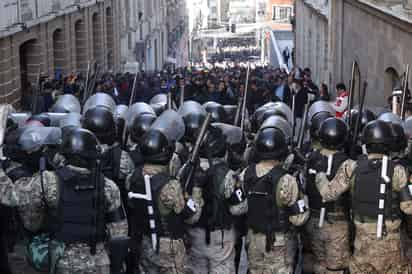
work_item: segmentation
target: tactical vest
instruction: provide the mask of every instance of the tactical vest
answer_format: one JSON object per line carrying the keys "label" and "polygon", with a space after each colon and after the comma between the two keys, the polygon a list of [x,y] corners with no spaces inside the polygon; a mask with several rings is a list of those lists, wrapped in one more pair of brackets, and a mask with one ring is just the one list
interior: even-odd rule
{"label": "tactical vest", "polygon": [[[144,164],[143,156],[142,155],[139,147],[137,145],[136,148],[132,150],[128,151],[129,154],[135,166],[140,166]],[[119,164],[120,166],[120,163]]]}
{"label": "tactical vest", "polygon": [[[361,159],[357,163],[357,167],[355,171],[355,183],[352,196],[352,202],[353,212],[355,216],[361,219],[366,218],[374,220],[377,220],[379,214],[384,214],[385,218],[397,219],[401,217],[399,194],[392,189],[392,182],[386,184],[386,194],[380,194],[381,183],[385,183],[381,177],[382,159],[376,160]],[[388,169],[388,176],[391,180],[394,172],[394,167],[393,163],[389,162]],[[385,202],[384,210],[379,209],[379,199],[383,199]]]}
{"label": "tactical vest", "polygon": [[28,178],[32,176],[33,174],[31,171],[26,168],[22,166],[18,166],[18,167],[8,170],[7,169],[6,175],[14,182],[22,178]]}
{"label": "tactical vest", "polygon": [[267,174],[259,178],[256,173],[256,165],[252,165],[246,170],[244,179],[248,202],[247,225],[251,229],[256,233],[261,233],[266,234],[268,238],[273,232],[286,232],[289,228],[289,214],[287,208],[283,208],[279,207],[276,199],[276,195],[278,183],[281,177],[285,175],[287,171],[280,167],[275,167]]}
{"label": "tactical vest", "polygon": [[201,227],[205,229],[210,232],[217,230],[231,229],[233,222],[233,218],[229,210],[229,206],[224,195],[225,184],[225,177],[229,171],[226,163],[220,163],[212,166],[208,171],[208,176],[209,180],[207,184],[203,187],[203,195],[205,202],[199,222],[195,226]]}
{"label": "tactical vest", "polygon": [[[162,215],[159,209],[160,194],[164,186],[169,183],[170,177],[165,173],[161,173],[151,176],[150,182],[152,195],[152,201],[148,201],[140,199],[132,199],[133,207],[132,206],[133,213],[134,226],[143,232],[142,233],[150,237],[151,233],[153,232],[150,227],[151,218],[148,213],[148,206],[152,205],[154,210],[155,232],[158,237],[168,237],[174,239],[179,239],[183,238],[184,230],[184,222],[182,216],[176,213],[172,210],[165,216]],[[132,177],[133,185],[130,187],[132,192],[137,193],[146,194],[145,185],[142,170],[141,168],[136,168]]]}
{"label": "tactical vest", "polygon": [[[66,167],[56,170],[59,180],[59,198],[57,211],[53,213],[55,221],[51,222],[52,230],[55,239],[68,244],[73,243],[86,243],[93,244],[93,241],[97,242],[102,242],[106,239],[105,220],[105,211],[104,186],[105,182],[103,176],[100,176],[100,189],[103,193],[96,193],[96,188],[93,175],[85,174],[81,174]],[[95,204],[97,195],[104,198],[99,204]]]}
{"label": "tactical vest", "polygon": [[[322,208],[326,208],[327,212],[346,211],[349,206],[349,199],[347,193],[342,194],[337,201],[325,203],[322,202],[323,199],[316,185],[315,179],[316,175],[312,174],[308,174],[307,178],[306,191],[307,196],[308,194],[310,209],[318,211]],[[317,170],[317,172],[327,172],[328,162],[328,157],[322,154],[318,151],[313,151],[310,155],[310,160],[308,165],[308,169],[314,168],[315,162],[318,169],[320,166],[322,170]],[[338,152],[333,155],[333,160],[332,165],[331,174],[327,176],[328,180],[331,180],[335,177],[338,170],[341,166],[348,158],[344,152]]]}
{"label": "tactical vest", "polygon": [[120,168],[121,156],[122,150],[120,145],[115,145],[114,147],[110,148],[110,150],[105,153],[104,158],[103,158],[101,163],[104,176],[116,182],[116,184],[119,178],[120,172]]}

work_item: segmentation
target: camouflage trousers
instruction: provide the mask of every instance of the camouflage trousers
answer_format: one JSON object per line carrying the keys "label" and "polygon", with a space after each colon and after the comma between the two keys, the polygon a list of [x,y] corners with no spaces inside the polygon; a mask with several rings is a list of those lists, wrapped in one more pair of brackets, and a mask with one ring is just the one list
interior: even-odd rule
{"label": "camouflage trousers", "polygon": [[70,246],[66,246],[64,253],[59,262],[58,260],[56,274],[110,274],[110,260],[108,255],[102,243],[97,245],[95,256],[90,254],[90,249],[89,245],[85,244],[78,244]]}
{"label": "camouflage trousers", "polygon": [[190,246],[188,249],[188,268],[195,274],[231,274],[235,273],[235,248],[236,234],[234,229],[226,230],[218,230],[211,232],[209,246],[206,242],[206,231],[201,228],[193,228],[188,231],[189,236]]}
{"label": "camouflage trousers", "polygon": [[140,263],[141,267],[145,274],[182,274],[191,273],[186,270],[184,266],[185,260],[185,248],[183,240],[174,240],[167,238],[159,238],[159,248],[158,252],[153,249],[151,240],[148,236],[143,236],[142,243],[142,251]]}
{"label": "camouflage trousers", "polygon": [[293,233],[275,233],[275,239],[276,239],[271,248],[271,251],[267,252],[266,249],[266,235],[259,233],[254,233],[250,231],[249,232],[246,239],[246,247],[248,258],[249,274],[293,274],[294,260],[297,246],[296,244],[296,240]]}
{"label": "camouflage trousers", "polygon": [[302,235],[304,246],[304,270],[307,272],[312,272],[316,274],[336,274],[343,273],[343,270],[348,268],[350,256],[349,229],[349,224],[344,221],[337,221],[333,223],[325,221],[321,229],[319,226],[319,218],[311,217],[304,227],[304,232]]}
{"label": "camouflage trousers", "polygon": [[387,231],[382,239],[377,239],[376,232],[376,223],[367,223],[369,224],[356,225],[356,233],[354,247],[354,253],[349,265],[351,274],[362,274],[366,273],[371,274],[407,274],[412,273],[412,270],[410,266],[402,255],[401,244],[401,235],[399,229],[393,230],[387,227]]}

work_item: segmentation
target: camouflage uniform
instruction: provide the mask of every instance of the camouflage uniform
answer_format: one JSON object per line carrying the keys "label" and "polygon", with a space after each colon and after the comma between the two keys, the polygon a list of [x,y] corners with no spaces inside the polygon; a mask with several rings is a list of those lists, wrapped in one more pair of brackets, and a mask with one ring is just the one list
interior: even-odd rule
{"label": "camouflage uniform", "polygon": [[[209,245],[206,241],[207,232],[205,228],[196,226],[188,229],[189,244],[188,251],[188,266],[191,271],[196,274],[230,274],[236,272],[234,262],[235,254],[236,232],[233,226],[229,229],[218,229],[210,232],[210,241]],[[236,186],[235,173],[230,169],[223,179],[224,188],[223,186],[224,198],[229,199],[234,191]],[[246,212],[246,202],[228,207],[231,215],[238,216]],[[202,189],[194,187],[192,198],[203,208],[204,204]],[[201,159],[200,166],[205,172],[209,167],[209,162],[205,159]],[[222,159],[214,159],[212,164],[218,164]],[[199,219],[195,220],[189,222],[194,225]]]}
{"label": "camouflage uniform", "polygon": [[[274,240],[269,253],[266,249],[267,238],[265,234],[261,233],[256,233],[249,228],[246,240],[246,247],[248,256],[249,270],[249,274],[286,274],[293,273],[294,263],[294,259],[297,249],[296,236],[292,228],[286,233],[280,232],[274,233]],[[277,196],[275,197],[279,207],[288,207],[293,205],[299,200],[304,198],[302,193],[300,192],[298,184],[296,180],[293,176],[286,174],[281,177],[278,183],[276,193],[272,193]],[[265,175],[272,170],[276,166],[280,163],[276,161],[262,161],[256,165],[256,174],[259,178]],[[309,211],[306,212],[298,215],[289,216],[289,222],[295,226],[301,226],[309,219]],[[240,179],[243,183],[245,176],[245,170],[240,176]]]}
{"label": "camouflage uniform", "polygon": [[134,162],[133,161],[131,157],[127,151],[122,150],[121,155],[120,164],[119,175],[119,179],[123,180],[127,180],[126,179],[129,174],[132,174],[135,168]]}
{"label": "camouflage uniform", "polygon": [[[161,237],[158,239],[159,243],[158,251],[153,249],[150,236],[143,234],[141,246],[142,250],[140,261],[141,269],[147,274],[174,274],[187,273],[184,267],[185,259],[185,253],[186,251],[183,239],[176,239],[176,240],[166,237]],[[165,216],[172,211],[177,214],[180,214],[183,210],[185,206],[185,201],[182,188],[180,184],[177,180],[170,180],[160,191],[159,197],[158,199],[160,215]],[[169,171],[168,166],[147,164],[143,166],[143,175],[148,175],[152,176],[161,173],[168,173]],[[133,184],[132,177],[128,177],[128,185]]]}
{"label": "camouflage uniform", "polygon": [[[319,221],[320,214],[319,210],[314,211],[314,210],[311,206],[311,217],[304,227],[304,234],[302,234],[305,252],[304,257],[304,269],[308,272],[313,272],[317,274],[322,274],[343,273],[348,267],[350,255],[349,223],[348,214],[338,207],[335,206],[335,212],[328,212],[321,228],[319,226]],[[320,149],[319,154],[326,156],[337,153],[337,152],[325,149]],[[309,205],[311,205],[311,200],[309,200]]]}
{"label": "camouflage uniform", "polygon": [[[19,212],[25,228],[33,233],[37,233],[43,228],[48,217],[43,202],[41,180],[39,173],[30,178],[22,178],[14,183],[7,177],[2,169],[0,169],[0,203],[14,207],[18,207]],[[93,273],[106,274],[110,274],[110,261],[106,250],[103,243],[98,243],[96,249],[96,255],[91,255],[89,245],[80,243],[65,245],[64,253],[57,263],[57,274],[64,274],[74,273],[83,274],[89,274]],[[49,171],[45,171],[43,174],[44,195],[50,210],[56,210],[58,201],[58,178],[55,172]],[[118,187],[111,181],[105,178],[104,192],[107,212],[118,210],[121,205],[120,193]],[[106,225],[110,236],[122,236],[127,235],[127,224],[125,220],[118,223],[110,223]],[[83,174],[87,174],[91,172],[86,169],[70,166],[70,169]]]}
{"label": "camouflage uniform", "polygon": [[[385,220],[386,230],[381,239],[377,239],[376,234],[377,225],[376,220],[363,220],[363,222],[355,216],[354,221],[356,232],[354,246],[354,252],[349,264],[351,274],[362,274],[366,273],[377,274],[402,273],[412,273],[412,271],[402,255],[400,235],[401,219],[396,219],[392,220],[389,218]],[[355,181],[355,171],[358,164],[352,160],[348,160],[343,163],[334,179],[329,181],[324,173],[317,174],[316,178],[317,186],[325,201],[332,201],[351,188],[353,192]],[[393,192],[399,192],[407,185],[408,177],[406,170],[401,165],[395,165],[391,182]],[[400,210],[407,215],[412,215],[412,201],[400,201]],[[369,154],[367,159],[381,159],[383,155],[375,154]]]}

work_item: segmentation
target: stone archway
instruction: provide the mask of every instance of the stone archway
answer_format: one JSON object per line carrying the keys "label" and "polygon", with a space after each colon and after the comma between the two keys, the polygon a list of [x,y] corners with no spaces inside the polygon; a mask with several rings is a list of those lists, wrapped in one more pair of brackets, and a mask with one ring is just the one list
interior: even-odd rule
{"label": "stone archway", "polygon": [[19,49],[20,65],[20,71],[21,87],[23,91],[27,89],[30,85],[30,84],[34,85],[36,81],[39,71],[41,64],[41,58],[40,51],[41,53],[40,46],[37,39],[31,39],[21,44]]}
{"label": "stone archway", "polygon": [[102,36],[102,32],[101,15],[98,13],[94,13],[92,16],[92,24],[93,42],[92,47],[93,45],[93,58],[99,66],[103,64],[103,49]]}
{"label": "stone archway", "polygon": [[107,48],[107,65],[108,70],[113,70],[114,66],[114,31],[112,7],[108,7],[106,10],[106,36],[107,42],[106,40]]}
{"label": "stone archway", "polygon": [[56,75],[59,74],[61,75],[65,73],[64,72],[66,65],[67,60],[66,59],[66,55],[65,51],[66,45],[64,34],[64,31],[61,29],[56,29],[53,33],[53,58],[54,62],[53,64],[54,68],[54,72]]}
{"label": "stone archway", "polygon": [[88,63],[87,56],[87,34],[85,25],[84,21],[80,19],[75,24],[75,42],[76,48],[75,46],[76,52],[76,69],[78,73],[86,73],[87,69],[87,61]]}
{"label": "stone archway", "polygon": [[401,85],[400,77],[397,71],[392,67],[390,67],[385,70],[384,88],[384,92],[385,98],[388,98],[392,93],[394,89],[401,88],[402,83]]}
{"label": "stone archway", "polygon": [[37,39],[30,39],[20,45],[19,50],[20,74],[21,100],[21,105],[24,110],[30,110],[32,102],[31,101],[31,97],[36,87],[37,83],[36,83],[40,72],[42,60],[41,51],[41,45],[39,44]]}

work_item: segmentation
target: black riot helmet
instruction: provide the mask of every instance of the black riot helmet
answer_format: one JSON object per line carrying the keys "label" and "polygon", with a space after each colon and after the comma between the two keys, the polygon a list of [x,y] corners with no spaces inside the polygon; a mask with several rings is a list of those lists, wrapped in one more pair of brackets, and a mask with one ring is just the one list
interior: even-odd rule
{"label": "black riot helmet", "polygon": [[204,106],[207,112],[212,114],[212,123],[216,122],[220,122],[224,120],[225,113],[224,109],[222,105],[214,102],[211,102],[204,104]]}
{"label": "black riot helmet", "polygon": [[255,161],[270,160],[283,160],[287,155],[288,151],[288,147],[285,136],[279,129],[275,128],[266,128],[260,131],[259,131],[255,139],[254,146],[254,157]]}
{"label": "black riot helmet", "polygon": [[390,123],[390,124],[392,131],[393,141],[391,147],[391,152],[399,153],[404,151],[406,149],[407,145],[407,138],[403,127],[399,124],[394,123]]}
{"label": "black riot helmet", "polygon": [[322,124],[326,119],[331,118],[333,117],[331,113],[327,112],[319,112],[312,118],[310,128],[310,135],[313,140],[318,140],[319,138],[319,130]]}
{"label": "black riot helmet", "polygon": [[328,149],[334,149],[332,150],[340,149],[344,144],[346,140],[348,133],[348,129],[346,124],[343,120],[332,117],[327,119],[323,121],[318,132],[320,142],[322,146]]}
{"label": "black riot helmet", "polygon": [[247,146],[245,136],[242,136],[242,138],[239,142],[231,143],[233,144],[228,144],[228,162],[229,166],[232,170],[236,170],[240,168],[244,162],[244,153]]}
{"label": "black riot helmet", "polygon": [[174,153],[175,145],[170,143],[166,136],[161,132],[157,130],[149,130],[142,138],[140,142],[140,149],[143,159],[145,163],[164,165],[167,165],[170,161]]}
{"label": "black riot helmet", "polygon": [[115,141],[116,137],[116,124],[112,113],[106,109],[101,107],[97,107],[88,110],[85,114],[83,121],[83,127],[93,132],[98,139],[102,144],[112,145]]}
{"label": "black riot helmet", "polygon": [[[362,115],[360,121],[359,128],[359,132],[362,132],[363,128],[370,122],[376,119],[376,115],[371,111],[367,109],[365,109],[362,111]],[[355,109],[352,109],[351,112],[350,131],[353,133],[355,130],[356,125],[359,115],[359,110]],[[346,117],[348,114],[346,111],[344,118],[346,120],[347,120]]]}
{"label": "black riot helmet", "polygon": [[221,158],[225,156],[227,146],[226,143],[225,137],[223,134],[221,129],[216,127],[211,126],[209,129],[207,134],[202,143],[200,150],[200,156],[204,158]]}
{"label": "black riot helmet", "polygon": [[18,145],[19,139],[24,130],[24,128],[16,128],[6,132],[4,141],[3,150],[4,156],[7,158],[20,163],[24,161],[28,156],[28,154]]}
{"label": "black riot helmet", "polygon": [[26,122],[27,125],[36,125],[48,127],[51,125],[51,121],[50,116],[46,113],[42,113],[40,114],[35,114],[30,117]]}
{"label": "black riot helmet", "polygon": [[392,130],[389,124],[383,121],[375,120],[368,123],[364,128],[362,134],[362,143],[366,145],[367,151],[369,153],[373,153],[386,154],[390,152],[391,146],[393,141],[393,137]]}
{"label": "black riot helmet", "polygon": [[156,119],[156,116],[152,114],[146,113],[136,117],[132,122],[132,123],[130,127],[130,136],[131,140],[135,143],[138,143],[142,137],[150,128],[153,123]]}
{"label": "black riot helmet", "polygon": [[61,152],[66,158],[69,164],[71,164],[75,166],[87,168],[92,167],[96,160],[100,154],[100,145],[98,140],[96,136],[90,131],[86,129],[80,128],[75,128],[63,136],[62,141],[61,148]]}
{"label": "black riot helmet", "polygon": [[152,104],[151,106],[155,112],[156,114],[156,115],[160,116],[167,108],[167,104]]}
{"label": "black riot helmet", "polygon": [[194,142],[197,136],[198,132],[202,126],[203,123],[205,119],[205,115],[202,113],[191,113],[187,115],[183,117],[183,118],[185,125],[185,135],[186,139],[190,142]]}

